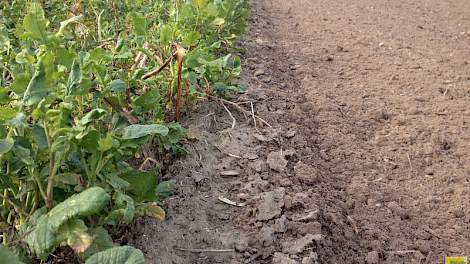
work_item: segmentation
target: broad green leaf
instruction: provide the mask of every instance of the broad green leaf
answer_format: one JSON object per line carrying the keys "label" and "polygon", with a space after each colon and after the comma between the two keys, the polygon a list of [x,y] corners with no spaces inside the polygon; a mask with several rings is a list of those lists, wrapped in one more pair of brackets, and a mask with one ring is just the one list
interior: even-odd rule
{"label": "broad green leaf", "polygon": [[17,54],[16,53],[15,61],[20,64],[34,64],[35,60],[36,62],[36,57],[31,54],[31,51],[27,49],[23,49],[22,51]]}
{"label": "broad green leaf", "polygon": [[171,181],[166,181],[160,182],[157,186],[156,190],[157,198],[158,201],[162,201],[170,196],[173,191],[174,191],[176,184],[177,183],[173,180],[169,180]]}
{"label": "broad green leaf", "polygon": [[23,36],[26,38],[30,38],[35,40],[39,40],[45,42],[47,37],[47,33],[46,30],[48,22],[45,17],[44,12],[40,4],[36,2],[34,2],[30,5],[28,14],[25,17],[23,21],[23,27],[25,31]]}
{"label": "broad green leaf", "polygon": [[82,76],[80,66],[76,59],[75,61],[74,59],[72,66],[69,76],[66,89],[66,93],[68,96],[73,95],[77,95],[77,93],[80,87],[81,78]]}
{"label": "broad green leaf", "polygon": [[39,148],[39,149],[43,150],[48,148],[49,147],[47,138],[45,130],[42,126],[38,125],[34,125],[32,129],[32,134],[35,141]]}
{"label": "broad green leaf", "polygon": [[96,108],[87,113],[79,122],[80,125],[85,126],[95,120],[99,120],[100,119],[107,114],[107,111],[105,109],[97,108]]}
{"label": "broad green leaf", "polygon": [[14,80],[11,86],[12,91],[16,93],[17,94],[22,94],[26,89],[31,79],[31,76],[27,73],[23,73],[16,75]]}
{"label": "broad green leaf", "polygon": [[199,9],[203,8],[206,4],[206,1],[208,0],[193,0],[193,4]]}
{"label": "broad green leaf", "polygon": [[105,138],[101,138],[98,142],[98,149],[99,151],[104,152],[110,150],[113,146],[113,138],[112,133],[108,133],[106,137]]}
{"label": "broad green leaf", "polygon": [[129,187],[129,183],[121,178],[115,173],[107,173],[104,175],[104,179],[105,177],[107,183],[112,186],[115,190],[124,190],[128,188]]}
{"label": "broad green leaf", "polygon": [[12,178],[3,173],[0,173],[0,189],[7,189],[12,187],[10,186],[14,186],[14,184],[11,179]]}
{"label": "broad green leaf", "polygon": [[40,101],[47,96],[48,91],[46,85],[46,75],[44,66],[42,62],[40,61],[37,66],[36,70],[31,80],[28,85],[23,97],[23,103],[28,106],[34,105]]}
{"label": "broad green leaf", "polygon": [[170,25],[165,25],[161,28],[160,35],[160,42],[165,45],[169,43],[173,38],[173,30]]}
{"label": "broad green leaf", "polygon": [[45,215],[40,216],[35,225],[26,236],[25,240],[31,249],[40,259],[45,260],[48,256],[62,241],[58,241],[56,238],[60,227],[69,220],[78,217],[86,217],[96,214],[103,209],[110,199],[110,196],[101,187],[92,187],[80,193],[71,196],[57,205]]}
{"label": "broad green leaf", "polygon": [[89,57],[90,61],[93,61],[99,64],[99,63],[106,62],[112,59],[112,56],[109,51],[106,50],[100,47],[97,47],[90,52]]}
{"label": "broad green leaf", "polygon": [[22,146],[19,144],[15,144],[12,149],[13,154],[22,162],[26,165],[26,166],[31,167],[35,165],[35,163],[32,157],[31,156],[31,150]]}
{"label": "broad green leaf", "polygon": [[10,92],[10,90],[6,88],[2,87],[0,87],[0,104],[2,105],[10,103],[11,99],[9,94]]}
{"label": "broad green leaf", "polygon": [[129,196],[119,191],[114,194],[114,198],[115,206],[119,208],[114,210],[106,217],[105,222],[111,225],[115,225],[123,223],[130,224],[134,218],[135,214],[135,203],[133,199]]}
{"label": "broad green leaf", "polygon": [[145,264],[145,259],[143,253],[139,250],[129,246],[123,246],[111,248],[101,252],[95,254],[88,258],[85,264]]}
{"label": "broad green leaf", "polygon": [[1,263],[10,264],[23,264],[15,254],[6,247],[2,245],[0,245],[0,261]]}
{"label": "broad green leaf", "polygon": [[71,247],[76,253],[83,253],[91,246],[93,239],[91,235],[87,233],[88,228],[82,220],[78,219],[72,219],[61,225],[57,233],[56,240],[60,242],[63,246],[67,245]]}
{"label": "broad green leaf", "polygon": [[28,123],[26,123],[26,116],[24,113],[20,112],[18,112],[15,117],[11,119],[6,121],[5,123],[13,127],[20,128],[24,128],[28,127]]}
{"label": "broad green leaf", "polygon": [[63,174],[59,174],[55,177],[55,181],[63,184],[75,186],[81,184],[81,176],[80,174],[72,173],[61,173]]}
{"label": "broad green leaf", "polygon": [[143,94],[137,98],[135,100],[133,103],[136,113],[140,113],[152,110],[158,110],[159,105],[161,98],[159,91],[157,89],[153,89]]}
{"label": "broad green leaf", "polygon": [[97,227],[95,228],[89,229],[88,232],[92,237],[93,241],[91,245],[85,252],[85,259],[96,253],[106,250],[110,248],[114,247],[113,241],[107,230],[102,227]]}
{"label": "broad green leaf", "polygon": [[1,53],[8,50],[10,47],[10,40],[8,36],[8,34],[6,28],[2,25],[0,25],[0,53]]}
{"label": "broad green leaf", "polygon": [[182,44],[185,45],[189,46],[193,46],[197,45],[201,37],[200,33],[196,31],[192,31],[188,33],[183,40]]}
{"label": "broad green leaf", "polygon": [[153,135],[157,134],[162,136],[166,136],[168,134],[169,130],[166,126],[158,124],[153,124],[151,125],[131,125],[125,128],[124,128],[122,136],[123,139],[134,139],[144,137],[149,135]]}
{"label": "broad green leaf", "polygon": [[73,66],[72,65],[76,59],[75,53],[70,51],[63,47],[57,47],[56,50],[56,62],[60,65],[62,65],[68,68],[70,68]]}
{"label": "broad green leaf", "polygon": [[135,170],[131,170],[119,176],[130,184],[128,190],[133,197],[137,202],[145,202],[143,201],[151,202],[155,201],[156,197],[156,192],[157,182],[156,175],[151,172],[146,172]]}
{"label": "broad green leaf", "polygon": [[99,132],[100,131],[98,131],[94,129],[89,130],[91,131],[86,132],[86,133],[82,138],[80,142],[80,145],[85,148],[85,149],[91,153],[98,151],[98,146],[99,148],[98,141],[99,141],[101,136]]}
{"label": "broad green leaf", "polygon": [[108,86],[110,91],[117,93],[121,93],[126,91],[127,87],[126,83],[123,81],[119,79],[111,81],[109,85]]}
{"label": "broad green leaf", "polygon": [[134,12],[131,14],[132,23],[134,31],[135,34],[141,36],[146,35],[147,27],[147,22],[145,16],[140,15]]}
{"label": "broad green leaf", "polygon": [[4,139],[0,139],[0,155],[4,154],[10,151],[14,144],[14,140],[11,138],[8,137]]}
{"label": "broad green leaf", "polygon": [[0,106],[0,121],[4,121],[9,120],[15,117],[17,113],[16,110],[10,107],[8,107]]}
{"label": "broad green leaf", "polygon": [[160,221],[164,221],[166,216],[164,209],[159,206],[158,205],[149,203],[150,204],[145,204],[140,207],[138,211],[139,215],[142,216],[146,216],[151,217]]}

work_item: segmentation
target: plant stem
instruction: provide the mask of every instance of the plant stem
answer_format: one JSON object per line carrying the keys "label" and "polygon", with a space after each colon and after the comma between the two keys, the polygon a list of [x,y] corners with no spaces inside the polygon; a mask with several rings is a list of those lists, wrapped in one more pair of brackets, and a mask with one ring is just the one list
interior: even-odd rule
{"label": "plant stem", "polygon": [[53,141],[48,130],[46,122],[44,122],[44,126],[47,140],[49,148],[49,173],[47,186],[46,193],[46,206],[48,210],[51,210],[53,206],[53,192],[54,182],[55,176],[57,172],[57,168],[58,162],[56,162],[55,156],[53,150],[52,152],[52,147]]}
{"label": "plant stem", "polygon": [[48,210],[51,210],[53,206],[53,187],[55,178],[57,171],[57,167],[58,163],[54,161],[53,162],[52,169],[49,174],[47,187],[46,194],[46,208],[47,206]]}
{"label": "plant stem", "polygon": [[37,184],[41,195],[45,203],[47,200],[47,196],[43,186],[42,185],[42,184],[39,177],[34,171],[35,170],[31,170],[31,174],[35,180]]}
{"label": "plant stem", "polygon": [[21,214],[25,216],[28,216],[28,214],[24,211],[22,207],[12,200],[7,196],[3,194],[0,193],[0,198],[1,198],[12,206],[17,211]]}

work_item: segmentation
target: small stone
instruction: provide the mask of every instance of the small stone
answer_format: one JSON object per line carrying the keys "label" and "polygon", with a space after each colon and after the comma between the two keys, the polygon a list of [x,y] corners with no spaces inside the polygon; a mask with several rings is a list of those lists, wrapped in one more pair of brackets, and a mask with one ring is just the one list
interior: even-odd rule
{"label": "small stone", "polygon": [[188,139],[193,139],[202,140],[204,138],[203,133],[200,128],[193,125],[190,125],[187,131],[186,135]]}
{"label": "small stone", "polygon": [[428,253],[432,250],[431,247],[431,242],[428,240],[417,240],[415,243],[417,249],[422,253],[426,255]]}
{"label": "small stone", "polygon": [[299,161],[294,167],[294,171],[297,178],[303,183],[308,185],[312,185],[318,182],[318,177],[317,170],[311,166]]}
{"label": "small stone", "polygon": [[[434,175],[434,171],[432,167],[426,167],[425,172],[424,170],[425,175],[430,175],[430,176]],[[431,152],[432,154],[432,151]]]}
{"label": "small stone", "polygon": [[279,216],[281,214],[284,203],[285,189],[281,187],[269,192],[264,192],[259,195],[259,202],[257,205],[257,215],[256,219],[259,221],[267,221]]}
{"label": "small stone", "polygon": [[306,207],[306,203],[308,203],[309,198],[307,194],[303,193],[297,193],[293,196],[292,201],[292,206],[297,207],[305,208]]}
{"label": "small stone", "polygon": [[245,201],[249,199],[250,197],[248,194],[244,193],[239,193],[238,195],[237,193],[237,198],[241,200],[245,200]]}
{"label": "small stone", "polygon": [[254,72],[254,76],[256,76],[257,77],[265,74],[265,71],[263,69],[259,69]]}
{"label": "small stone", "polygon": [[275,239],[274,235],[275,231],[273,228],[264,226],[266,227],[264,227],[262,228],[259,235],[260,235],[259,240],[260,238],[260,241],[264,247],[268,247],[272,245],[273,245]]}
{"label": "small stone", "polygon": [[315,264],[318,258],[318,256],[316,252],[311,252],[309,255],[309,256],[303,258],[301,264]]}
{"label": "small stone", "polygon": [[252,161],[249,165],[249,167],[256,171],[256,172],[260,172],[264,170],[265,165],[264,161],[260,160],[257,161],[253,162]]}
{"label": "small stone", "polygon": [[273,80],[272,79],[271,77],[265,77],[267,78],[263,78],[262,81],[265,83],[269,83]]}
{"label": "small stone", "polygon": [[296,130],[292,130],[292,129],[288,131],[285,135],[286,138],[293,138],[295,135],[296,134]]}
{"label": "small stone", "polygon": [[314,234],[321,234],[321,223],[319,222],[310,222],[306,223],[301,223],[301,225],[299,227],[300,232],[303,234],[309,234],[307,233]]}
{"label": "small stone", "polygon": [[280,185],[280,186],[284,187],[288,187],[292,186],[292,181],[290,179],[286,178],[282,178],[279,183]]}
{"label": "small stone", "polygon": [[239,238],[241,239],[237,239],[234,244],[236,252],[245,252],[247,249],[249,245],[248,241],[247,239],[243,239]]}
{"label": "small stone", "polygon": [[291,66],[290,67],[291,70],[296,70],[302,66],[300,64],[296,64]]}
{"label": "small stone", "polygon": [[456,247],[450,247],[448,250],[449,252],[454,253],[460,254],[463,253],[460,248]]}
{"label": "small stone", "polygon": [[292,149],[288,149],[284,151],[283,152],[284,156],[289,156],[287,157],[291,156],[294,156],[296,152],[295,149],[294,149],[290,148]]}
{"label": "small stone", "polygon": [[369,264],[378,264],[379,262],[379,255],[377,251],[372,251],[367,254],[366,263]]}
{"label": "small stone", "polygon": [[267,162],[270,168],[275,171],[279,172],[283,172],[285,169],[288,163],[288,161],[286,160],[282,151],[277,151],[279,152],[272,152],[268,154],[267,158]]}
{"label": "small stone", "polygon": [[258,38],[254,41],[258,44],[261,45],[265,43],[265,41],[263,39],[259,38]]}
{"label": "small stone", "polygon": [[232,170],[228,171],[224,171],[220,172],[220,175],[223,177],[231,177],[238,176],[239,174],[239,172],[237,171]]}
{"label": "small stone", "polygon": [[300,222],[306,222],[319,219],[318,218],[318,216],[319,210],[315,210],[304,213],[293,215],[290,219],[293,221]]}
{"label": "small stone", "polygon": [[296,261],[290,258],[289,257],[288,255],[280,253],[281,252],[278,252],[274,253],[274,258],[273,256],[272,264],[298,264]]}
{"label": "small stone", "polygon": [[192,176],[192,177],[196,183],[199,183],[205,179],[206,179],[206,176],[199,172],[195,172]]}
{"label": "small stone", "polygon": [[254,134],[253,136],[258,140],[262,142],[266,142],[270,140],[269,139],[263,135],[259,134]]}
{"label": "small stone", "polygon": [[283,214],[280,218],[276,219],[274,224],[273,226],[274,230],[278,233],[285,233],[288,229],[288,221],[286,216],[284,215]]}
{"label": "small stone", "polygon": [[246,159],[251,160],[255,160],[259,158],[259,156],[257,154],[253,153],[246,153],[243,157]]}
{"label": "small stone", "polygon": [[303,252],[309,246],[315,241],[318,241],[322,239],[321,235],[317,235],[307,234],[305,236],[295,240],[291,241],[287,241],[283,243],[282,244],[283,252],[285,253],[294,254],[298,254]]}

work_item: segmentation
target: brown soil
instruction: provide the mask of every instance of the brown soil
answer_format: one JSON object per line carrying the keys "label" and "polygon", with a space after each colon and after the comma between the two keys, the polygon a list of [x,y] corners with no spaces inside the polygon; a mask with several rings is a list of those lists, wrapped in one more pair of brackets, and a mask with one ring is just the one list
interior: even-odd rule
{"label": "brown soil", "polygon": [[[193,140],[186,145],[192,154],[176,162],[164,176],[178,181],[177,193],[168,202],[168,219],[163,222],[139,220],[129,238],[130,243],[142,249],[151,263],[165,264],[182,263],[442,263],[445,255],[470,255],[470,48],[470,0],[394,0],[258,0],[252,2],[253,13],[251,31],[242,43],[246,65],[243,80],[249,84],[249,92],[239,97],[238,101],[252,101],[256,113],[271,124],[273,128],[265,127],[258,121],[255,128],[251,118],[245,119],[235,108],[230,108],[238,122],[231,130],[231,118],[222,107],[214,102],[197,107],[186,122]],[[219,196],[247,204],[242,207],[231,206],[218,200]],[[239,175],[221,176],[225,171],[237,171]],[[234,252],[213,252],[213,249],[234,249]]]}

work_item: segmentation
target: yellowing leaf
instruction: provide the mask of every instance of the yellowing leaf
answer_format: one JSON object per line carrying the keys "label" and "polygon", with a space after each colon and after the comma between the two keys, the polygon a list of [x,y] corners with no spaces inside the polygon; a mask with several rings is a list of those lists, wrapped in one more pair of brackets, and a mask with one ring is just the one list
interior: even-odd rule
{"label": "yellowing leaf", "polygon": [[223,25],[224,23],[225,25],[225,19],[221,18],[215,18],[212,23],[212,25],[219,27]]}
{"label": "yellowing leaf", "polygon": [[98,150],[104,152],[112,148],[113,144],[113,138],[111,133],[108,133],[106,137],[99,140],[98,143],[99,145]]}
{"label": "yellowing leaf", "polygon": [[11,119],[15,117],[17,113],[16,110],[10,107],[8,107],[0,106],[0,120],[3,121]]}
{"label": "yellowing leaf", "polygon": [[147,204],[144,209],[143,211],[143,215],[155,218],[156,219],[161,221],[165,220],[166,214],[164,210],[159,206],[155,204]]}
{"label": "yellowing leaf", "polygon": [[87,233],[87,228],[85,224],[82,220],[72,219],[66,223],[61,226],[58,231],[57,239],[63,243],[61,244],[65,244],[71,247],[75,252],[80,253],[85,252],[89,248],[93,241],[92,236]]}

